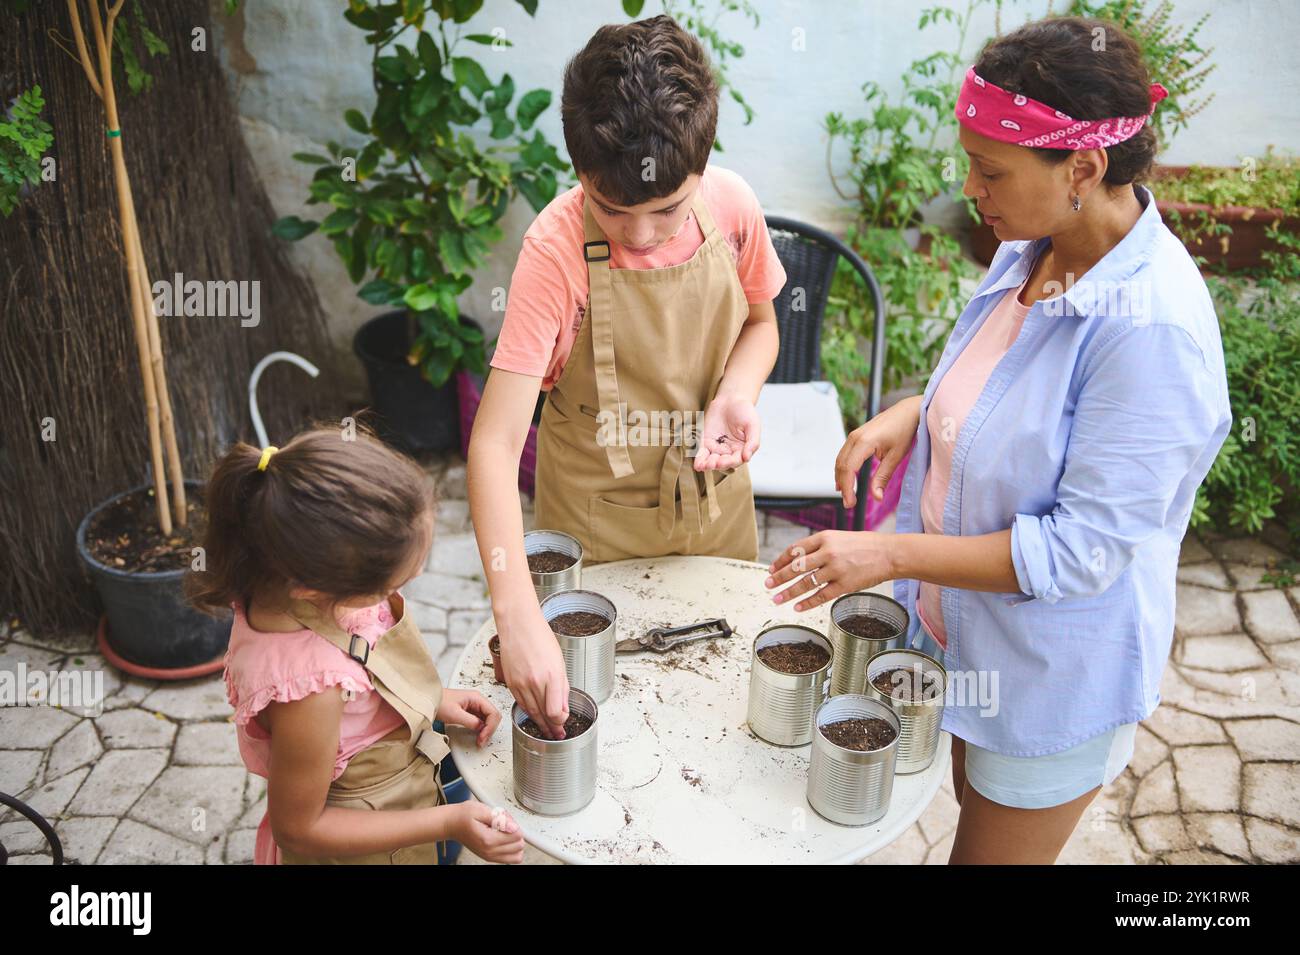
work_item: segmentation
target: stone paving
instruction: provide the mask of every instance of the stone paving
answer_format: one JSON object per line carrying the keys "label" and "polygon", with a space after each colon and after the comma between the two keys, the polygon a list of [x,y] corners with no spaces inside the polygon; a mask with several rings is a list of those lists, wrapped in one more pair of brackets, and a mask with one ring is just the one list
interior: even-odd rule
{"label": "stone paving", "polygon": [[[1176,639],[1162,683],[1163,704],[1139,728],[1133,761],[1090,807],[1060,857],[1061,863],[1295,863],[1300,855],[1300,587],[1277,589],[1260,578],[1283,554],[1263,539],[1203,535],[1185,540],[1180,563]],[[81,863],[249,863],[256,827],[265,811],[265,782],[243,769],[220,675],[176,684],[136,679],[105,665],[89,633],[36,635],[7,620],[0,624],[0,670],[103,671],[105,702],[101,715],[45,706],[0,708],[0,791],[16,794],[54,823],[69,861]],[[431,652],[446,680],[466,642],[491,613],[468,513],[463,460],[450,455],[429,465],[441,495],[437,538],[425,573],[405,590]],[[903,836],[864,863],[944,864],[951,849],[959,812],[949,776],[932,805]],[[51,861],[35,828],[11,811],[0,816],[0,838],[15,864],[39,864]],[[763,562],[806,533],[803,528],[760,514]],[[527,863],[555,862],[530,847]],[[532,503],[522,494],[526,527],[531,527]]]}

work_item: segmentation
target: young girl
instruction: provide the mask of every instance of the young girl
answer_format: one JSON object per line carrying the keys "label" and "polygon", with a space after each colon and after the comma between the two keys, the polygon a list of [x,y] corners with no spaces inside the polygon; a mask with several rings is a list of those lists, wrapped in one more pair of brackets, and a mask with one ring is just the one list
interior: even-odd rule
{"label": "young girl", "polygon": [[476,729],[479,746],[487,742],[501,719],[497,709],[476,691],[441,689],[438,673],[398,590],[420,572],[432,543],[435,490],[420,468],[367,433],[346,436],[337,429],[317,428],[298,435],[282,448],[235,445],[217,464],[206,486],[205,570],[190,573],[185,586],[193,605],[210,612],[232,607],[234,619],[224,673],[242,757],[249,770],[268,779],[268,810],[257,831],[256,864],[435,864],[438,842],[452,838],[490,862],[521,862],[524,841],[510,815],[473,801],[448,806],[438,778],[440,761],[449,751],[445,737],[431,728],[435,719]]}

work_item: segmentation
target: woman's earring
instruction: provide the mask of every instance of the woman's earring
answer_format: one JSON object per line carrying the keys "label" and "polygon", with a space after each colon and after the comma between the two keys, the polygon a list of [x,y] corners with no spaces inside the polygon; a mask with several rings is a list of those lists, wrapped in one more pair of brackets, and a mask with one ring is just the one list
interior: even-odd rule
{"label": "woman's earring", "polygon": [[1071,203],[1072,209],[1076,212],[1080,211],[1081,207],[1081,199],[1077,194],[1072,197]]}

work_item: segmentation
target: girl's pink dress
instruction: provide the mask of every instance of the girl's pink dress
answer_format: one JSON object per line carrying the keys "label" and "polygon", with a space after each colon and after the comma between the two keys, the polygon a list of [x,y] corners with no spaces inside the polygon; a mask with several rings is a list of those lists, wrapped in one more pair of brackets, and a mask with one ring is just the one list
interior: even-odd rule
{"label": "girl's pink dress", "polygon": [[[345,701],[339,731],[339,748],[331,779],[338,779],[354,755],[405,724],[403,718],[375,689],[365,669],[323,637],[308,629],[279,633],[257,631],[250,626],[239,603],[235,601],[233,623],[224,674],[229,702],[234,706],[238,745],[248,771],[269,778],[271,749],[270,735],[254,718],[270,702],[290,702],[321,692],[339,692]],[[372,647],[394,623],[387,599],[377,604],[337,615],[340,625],[350,633],[361,633]],[[254,864],[278,864],[281,856],[272,836],[268,814],[264,814],[257,831],[254,854]]]}

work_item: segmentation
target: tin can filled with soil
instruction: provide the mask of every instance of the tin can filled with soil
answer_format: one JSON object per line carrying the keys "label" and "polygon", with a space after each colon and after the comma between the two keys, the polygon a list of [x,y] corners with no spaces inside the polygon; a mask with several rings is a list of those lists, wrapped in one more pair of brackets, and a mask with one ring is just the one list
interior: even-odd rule
{"label": "tin can filled with soil", "polygon": [[751,731],[766,742],[784,746],[800,746],[812,740],[814,715],[824,699],[833,653],[831,643],[824,635],[809,627],[789,624],[767,627],[757,635],[753,646],[747,720]]}
{"label": "tin can filled with soil", "polygon": [[570,685],[586,692],[598,703],[604,702],[614,689],[617,613],[612,602],[602,595],[589,590],[565,590],[551,595],[542,601],[541,610],[560,644]]}
{"label": "tin can filled with soil", "polygon": [[904,774],[922,771],[929,766],[937,752],[947,685],[947,674],[942,664],[928,655],[913,649],[885,650],[873,656],[867,663],[867,695],[892,709],[899,719],[901,734],[898,746],[897,773]]}
{"label": "tin can filled with soil", "polygon": [[831,822],[848,826],[863,826],[876,822],[887,813],[892,794],[901,729],[897,716],[889,706],[859,693],[831,696],[819,709],[815,717],[816,728],[810,756],[807,799],[814,811]]}
{"label": "tin can filled with soil", "polygon": [[549,530],[533,530],[524,534],[524,547],[531,577],[539,602],[554,593],[580,588],[583,551],[581,543],[574,537],[566,533]]}
{"label": "tin can filled with soil", "polygon": [[908,614],[903,606],[889,597],[871,592],[857,592],[841,596],[831,604],[829,635],[832,643],[835,661],[831,676],[829,695],[848,693],[864,694],[866,685],[866,663],[876,653],[901,646],[908,628]]}
{"label": "tin can filled with soil", "polygon": [[565,725],[565,738],[557,740],[547,738],[544,731],[515,703],[511,710],[514,792],[518,803],[533,812],[544,815],[565,815],[582,809],[595,797],[597,758],[598,707],[595,701],[583,691],[571,687],[569,697],[569,718]]}

